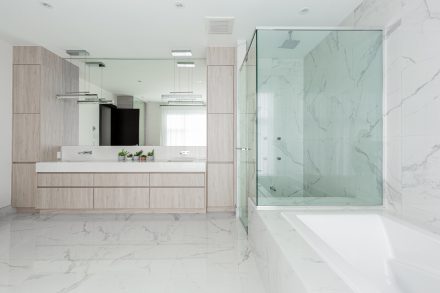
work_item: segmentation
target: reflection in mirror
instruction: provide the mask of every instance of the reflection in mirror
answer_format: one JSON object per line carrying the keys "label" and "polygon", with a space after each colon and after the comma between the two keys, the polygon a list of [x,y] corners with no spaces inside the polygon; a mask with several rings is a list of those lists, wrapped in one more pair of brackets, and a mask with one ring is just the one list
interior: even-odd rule
{"label": "reflection in mirror", "polygon": [[121,145],[206,146],[206,59],[170,59],[152,60],[102,59],[88,58],[68,60],[78,66],[80,70],[79,91],[91,94],[96,94],[103,103],[83,97],[79,98],[79,145]]}

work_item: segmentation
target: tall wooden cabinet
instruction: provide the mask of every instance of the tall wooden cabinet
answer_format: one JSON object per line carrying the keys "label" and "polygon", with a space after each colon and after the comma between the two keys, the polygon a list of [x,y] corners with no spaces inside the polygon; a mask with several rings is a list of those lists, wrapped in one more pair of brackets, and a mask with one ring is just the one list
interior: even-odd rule
{"label": "tall wooden cabinet", "polygon": [[37,189],[35,163],[39,161],[51,161],[56,160],[56,154],[60,145],[73,145],[78,143],[78,106],[76,102],[56,100],[56,95],[67,92],[78,91],[79,79],[79,72],[78,67],[42,47],[32,46],[20,46],[13,49],[13,108],[12,183],[12,206],[19,208],[34,208]]}
{"label": "tall wooden cabinet", "polygon": [[207,53],[207,82],[208,136],[208,141],[207,188],[207,207],[208,211],[235,211],[234,180],[234,144],[234,133],[235,115],[234,111],[235,99],[235,85],[234,81],[235,63],[235,48],[229,47],[209,47]]}

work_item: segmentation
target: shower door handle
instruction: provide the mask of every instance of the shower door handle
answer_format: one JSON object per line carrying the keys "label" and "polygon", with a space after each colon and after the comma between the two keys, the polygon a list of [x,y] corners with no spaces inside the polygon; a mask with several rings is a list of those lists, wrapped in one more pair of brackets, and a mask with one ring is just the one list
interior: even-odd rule
{"label": "shower door handle", "polygon": [[243,148],[237,147],[236,150],[244,151],[248,151],[252,149],[248,148]]}

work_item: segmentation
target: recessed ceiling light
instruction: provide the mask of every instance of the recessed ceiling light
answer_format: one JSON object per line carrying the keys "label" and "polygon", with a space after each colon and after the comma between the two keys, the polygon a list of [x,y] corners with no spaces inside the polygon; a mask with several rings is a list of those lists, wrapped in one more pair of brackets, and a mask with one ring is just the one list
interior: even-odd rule
{"label": "recessed ceiling light", "polygon": [[172,56],[177,57],[191,57],[192,55],[192,54],[191,50],[172,50],[171,53]]}
{"label": "recessed ceiling light", "polygon": [[179,8],[183,8],[184,6],[183,2],[179,1],[176,1],[175,4],[176,7]]}
{"label": "recessed ceiling light", "polygon": [[306,7],[303,8],[298,12],[303,15],[310,13],[308,12],[310,12],[310,8]]}
{"label": "recessed ceiling light", "polygon": [[49,3],[47,2],[41,2],[41,5],[46,8],[50,9],[54,7]]}
{"label": "recessed ceiling light", "polygon": [[195,63],[193,62],[177,62],[177,67],[184,68],[193,68],[195,67]]}

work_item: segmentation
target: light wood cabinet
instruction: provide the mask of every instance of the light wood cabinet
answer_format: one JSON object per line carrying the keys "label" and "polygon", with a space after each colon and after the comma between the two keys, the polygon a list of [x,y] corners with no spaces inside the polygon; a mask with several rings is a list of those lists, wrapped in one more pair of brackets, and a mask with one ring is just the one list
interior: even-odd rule
{"label": "light wood cabinet", "polygon": [[208,66],[208,84],[210,84],[207,91],[208,93],[208,113],[225,113],[234,114],[234,66]]}
{"label": "light wood cabinet", "polygon": [[40,126],[40,118],[39,114],[13,114],[13,142],[12,146],[13,158],[13,162],[35,162],[39,161],[39,155],[40,133],[39,124]]}
{"label": "light wood cabinet", "polygon": [[[84,173],[39,173],[35,183],[35,189],[38,182],[36,205],[37,209],[136,209],[143,209],[147,211],[166,213],[181,212],[193,212],[202,213],[206,212],[205,173]],[[27,171],[31,174],[35,169]]]}
{"label": "light wood cabinet", "polygon": [[36,208],[39,209],[93,209],[93,188],[38,188],[38,191],[36,203]]}
{"label": "light wood cabinet", "polygon": [[93,187],[93,174],[81,173],[39,173],[38,176],[38,186],[41,187]]}
{"label": "light wood cabinet", "polygon": [[123,209],[127,208],[148,209],[149,207],[149,188],[94,188],[94,209]]}
{"label": "light wood cabinet", "polygon": [[37,191],[37,175],[35,172],[35,163],[28,163],[24,164],[20,163],[14,163],[12,166],[12,207],[17,208],[31,208],[35,206],[35,198]]}
{"label": "light wood cabinet", "polygon": [[118,173],[120,174],[104,173],[103,173],[93,175],[94,179],[94,186],[97,187],[128,187],[126,186],[133,187],[149,187],[149,174],[129,174],[131,173],[126,174]]}
{"label": "light wood cabinet", "polygon": [[208,162],[233,162],[234,158],[234,121],[233,114],[209,114],[208,117]]}
{"label": "light wood cabinet", "polygon": [[198,210],[205,209],[205,188],[150,188],[150,208],[155,209],[187,209]]}
{"label": "light wood cabinet", "polygon": [[205,187],[205,177],[204,173],[151,173],[150,176],[150,183],[152,187]]}
{"label": "light wood cabinet", "polygon": [[40,102],[41,80],[41,74],[40,65],[13,65],[13,113],[40,113]]}
{"label": "light wood cabinet", "polygon": [[34,64],[41,64],[42,60],[41,56],[44,49],[42,47],[36,46],[15,46],[13,49],[13,64],[21,64],[25,65]]}
{"label": "light wood cabinet", "polygon": [[218,66],[227,65],[235,65],[236,61],[236,57],[235,51],[236,53],[236,48],[234,47],[208,47],[207,52],[207,64],[208,66],[213,65],[220,65]]}
{"label": "light wood cabinet", "polygon": [[208,163],[208,172],[207,176],[208,186],[208,197],[207,201],[208,211],[223,210],[234,210],[234,192],[233,188],[234,184],[234,167],[233,163]]}

